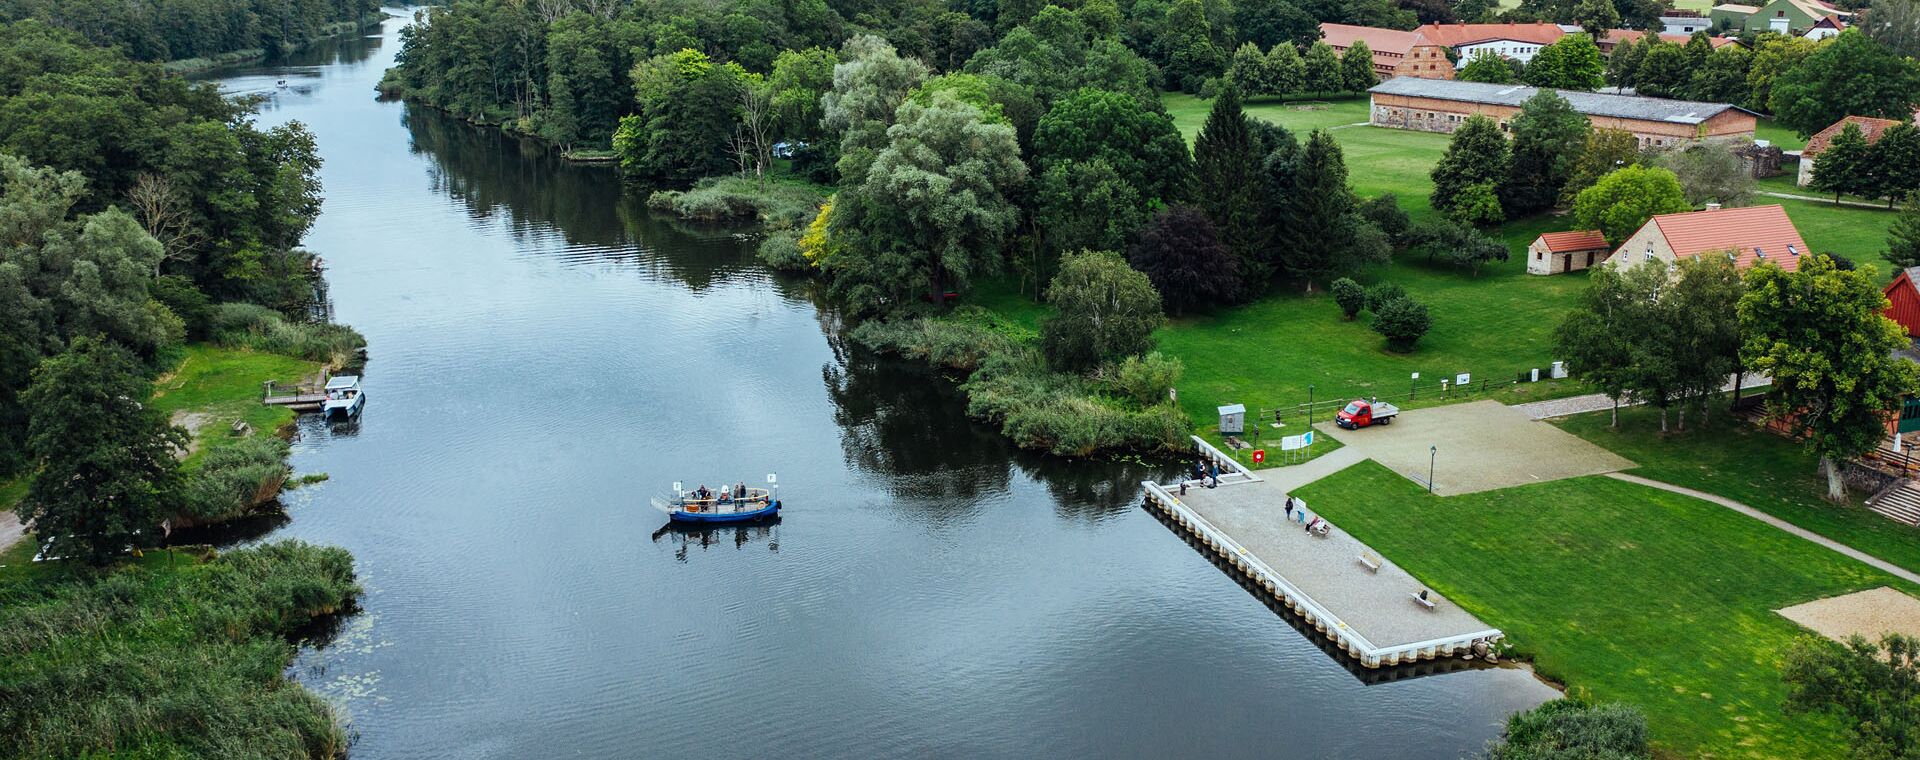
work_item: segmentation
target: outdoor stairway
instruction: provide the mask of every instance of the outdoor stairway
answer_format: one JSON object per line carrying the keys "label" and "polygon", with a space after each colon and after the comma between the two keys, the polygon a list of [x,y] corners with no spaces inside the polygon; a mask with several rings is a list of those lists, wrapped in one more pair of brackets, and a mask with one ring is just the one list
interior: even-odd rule
{"label": "outdoor stairway", "polygon": [[1868,505],[1870,509],[1897,522],[1907,525],[1920,526],[1920,485],[1912,480],[1903,480],[1893,487],[1885,490],[1868,501]]}

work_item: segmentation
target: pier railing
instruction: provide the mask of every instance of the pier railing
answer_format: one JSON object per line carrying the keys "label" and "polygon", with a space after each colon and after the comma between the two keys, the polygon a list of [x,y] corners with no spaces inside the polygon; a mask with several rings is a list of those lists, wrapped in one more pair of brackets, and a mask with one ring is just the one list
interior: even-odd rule
{"label": "pier railing", "polygon": [[1218,465],[1230,475],[1237,474],[1251,481],[1262,480],[1252,470],[1239,462],[1236,458],[1225,453],[1198,436],[1190,436],[1200,454],[1212,462]]}
{"label": "pier railing", "polygon": [[[1469,652],[1478,643],[1491,644],[1504,636],[1500,630],[1492,629],[1383,648],[1377,646],[1224,532],[1182,502],[1158,483],[1143,480],[1149,504],[1160,507],[1210,548],[1253,579],[1364,666],[1374,668]],[[1216,450],[1196,438],[1197,443],[1216,454]],[[1251,478],[1251,471],[1241,471]]]}

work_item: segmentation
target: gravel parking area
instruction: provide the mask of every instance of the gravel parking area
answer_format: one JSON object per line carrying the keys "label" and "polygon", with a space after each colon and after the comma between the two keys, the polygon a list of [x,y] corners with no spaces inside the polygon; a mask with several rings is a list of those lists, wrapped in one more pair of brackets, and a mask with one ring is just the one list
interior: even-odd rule
{"label": "gravel parking area", "polygon": [[1525,411],[1491,400],[1402,412],[1392,424],[1342,432],[1327,421],[1315,427],[1337,435],[1345,445],[1424,486],[1429,472],[1430,446],[1438,450],[1433,452],[1434,491],[1446,496],[1618,471],[1633,467],[1635,463],[1546,423],[1532,419]]}
{"label": "gravel parking area", "polygon": [[1885,633],[1899,633],[1920,638],[1920,600],[1886,586],[1814,601],[1778,610],[1779,614],[1813,631],[1836,641],[1843,641],[1856,633],[1876,643]]}

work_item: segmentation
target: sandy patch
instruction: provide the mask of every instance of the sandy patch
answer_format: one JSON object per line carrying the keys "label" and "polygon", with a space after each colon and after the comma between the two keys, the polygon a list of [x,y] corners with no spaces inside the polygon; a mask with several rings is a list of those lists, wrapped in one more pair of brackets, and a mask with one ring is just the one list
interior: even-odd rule
{"label": "sandy patch", "polygon": [[174,425],[185,429],[188,433],[189,443],[185,450],[178,452],[178,457],[183,459],[197,451],[200,447],[200,432],[203,427],[212,420],[212,416],[206,413],[178,411],[172,415],[170,422]]}
{"label": "sandy patch", "polygon": [[1814,601],[1778,610],[1779,614],[1830,639],[1843,641],[1856,633],[1876,643],[1885,633],[1899,633],[1920,638],[1920,600],[1886,586]]}
{"label": "sandy patch", "polygon": [[5,550],[25,537],[25,529],[15,513],[11,511],[0,511],[0,550]]}

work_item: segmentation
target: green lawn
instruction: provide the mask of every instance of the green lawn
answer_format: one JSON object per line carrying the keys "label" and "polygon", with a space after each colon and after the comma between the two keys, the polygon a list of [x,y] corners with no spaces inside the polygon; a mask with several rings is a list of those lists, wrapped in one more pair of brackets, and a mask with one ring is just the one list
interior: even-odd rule
{"label": "green lawn", "polygon": [[289,384],[319,372],[319,363],[279,355],[203,344],[195,344],[186,348],[185,357],[173,370],[156,380],[153,403],[168,414],[184,411],[208,416],[197,437],[204,446],[234,440],[229,431],[234,420],[244,420],[260,433],[271,434],[295,418],[295,413],[284,407],[271,407],[260,403],[267,379]]}
{"label": "green lawn", "polygon": [[1820,598],[1888,584],[1915,594],[1919,590],[1859,563],[1714,504],[1602,477],[1583,478],[1455,497],[1436,497],[1373,462],[1366,462],[1302,489],[1300,495],[1328,517],[1485,621],[1502,629],[1542,674],[1605,700],[1621,700],[1644,708],[1658,744],[1683,756],[1775,758],[1839,757],[1843,752],[1843,735],[1831,718],[1783,715],[1784,688],[1777,669],[1780,652],[1803,631],[1773,610]]}
{"label": "green lawn", "polygon": [[1853,506],[1837,506],[1824,501],[1826,479],[1816,472],[1817,459],[1797,443],[1753,425],[1726,417],[1716,418],[1711,428],[1661,435],[1656,412],[1649,408],[1622,409],[1620,429],[1609,429],[1607,412],[1582,415],[1555,421],[1562,428],[1638,463],[1631,473],[1733,499],[1907,569],[1920,572],[1920,529],[1898,524],[1859,506],[1867,494],[1855,493]]}
{"label": "green lawn", "polygon": [[1793,129],[1779,125],[1773,118],[1763,116],[1757,119],[1755,138],[1761,140],[1768,140],[1774,145],[1784,150],[1797,150],[1804,148],[1806,141]]}

